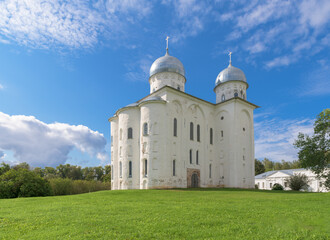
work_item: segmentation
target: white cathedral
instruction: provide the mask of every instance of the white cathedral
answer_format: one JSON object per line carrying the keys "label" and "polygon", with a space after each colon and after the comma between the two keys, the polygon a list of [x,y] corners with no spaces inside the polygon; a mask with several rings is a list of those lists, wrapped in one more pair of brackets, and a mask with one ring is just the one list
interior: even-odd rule
{"label": "white cathedral", "polygon": [[109,120],[111,127],[111,154],[112,172],[111,189],[146,189],[169,188],[189,188],[193,187],[212,188],[224,187],[235,188],[254,188],[255,183],[254,174],[254,140],[253,111],[257,106],[247,101],[246,91],[248,86],[244,72],[231,65],[231,59],[228,67],[219,73],[216,79],[214,91],[217,99],[215,104],[185,93],[185,71],[183,65],[177,58],[170,56],[167,47],[165,56],[159,58],[151,65],[149,78],[150,88],[150,94],[136,102],[120,109]]}

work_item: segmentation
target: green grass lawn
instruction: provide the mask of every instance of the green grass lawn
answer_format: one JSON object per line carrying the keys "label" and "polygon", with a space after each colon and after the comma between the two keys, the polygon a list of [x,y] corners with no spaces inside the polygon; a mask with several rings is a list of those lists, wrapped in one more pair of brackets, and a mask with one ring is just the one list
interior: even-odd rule
{"label": "green grass lawn", "polygon": [[220,189],[198,190],[146,190],[104,191],[78,195],[36,198],[0,199],[0,239],[330,239],[330,193],[306,193]]}

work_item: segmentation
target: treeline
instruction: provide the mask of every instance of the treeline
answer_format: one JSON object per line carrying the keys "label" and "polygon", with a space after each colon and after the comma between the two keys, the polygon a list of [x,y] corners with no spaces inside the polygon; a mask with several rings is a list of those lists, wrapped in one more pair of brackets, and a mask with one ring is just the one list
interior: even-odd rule
{"label": "treeline", "polygon": [[280,162],[274,162],[266,158],[265,158],[262,160],[255,159],[255,175],[257,175],[266,172],[276,170],[295,169],[301,168],[299,161],[291,161],[293,162],[283,160]]}
{"label": "treeline", "polygon": [[12,167],[4,162],[0,164],[0,198],[32,197],[38,196],[66,195],[92,192],[102,190],[111,190],[111,166],[99,167],[90,167],[82,168],[79,166],[75,166],[68,164],[60,165],[55,168],[51,167],[39,168],[39,167],[31,169],[27,163],[21,163]]}

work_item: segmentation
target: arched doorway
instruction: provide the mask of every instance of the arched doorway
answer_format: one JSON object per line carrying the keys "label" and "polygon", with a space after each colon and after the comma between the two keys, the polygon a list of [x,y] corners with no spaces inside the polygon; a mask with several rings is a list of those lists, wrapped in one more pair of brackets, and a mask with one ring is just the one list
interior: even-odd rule
{"label": "arched doorway", "polygon": [[199,181],[197,173],[193,173],[191,177],[191,186],[192,188],[196,188],[199,187]]}

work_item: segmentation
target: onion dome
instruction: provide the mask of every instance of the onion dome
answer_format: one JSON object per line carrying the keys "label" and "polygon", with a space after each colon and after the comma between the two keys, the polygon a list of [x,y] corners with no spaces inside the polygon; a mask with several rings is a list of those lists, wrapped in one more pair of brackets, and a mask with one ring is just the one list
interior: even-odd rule
{"label": "onion dome", "polygon": [[180,74],[185,77],[185,71],[183,65],[180,60],[172,56],[170,56],[167,48],[165,56],[161,57],[154,61],[150,69],[150,77],[154,75],[155,74],[163,72],[172,72]]}
{"label": "onion dome", "polygon": [[229,66],[225,69],[221,71],[217,77],[216,82],[215,81],[216,86],[222,83],[224,83],[230,81],[240,81],[247,82],[246,79],[244,72],[238,68],[237,68],[233,66],[232,65],[230,60]]}

